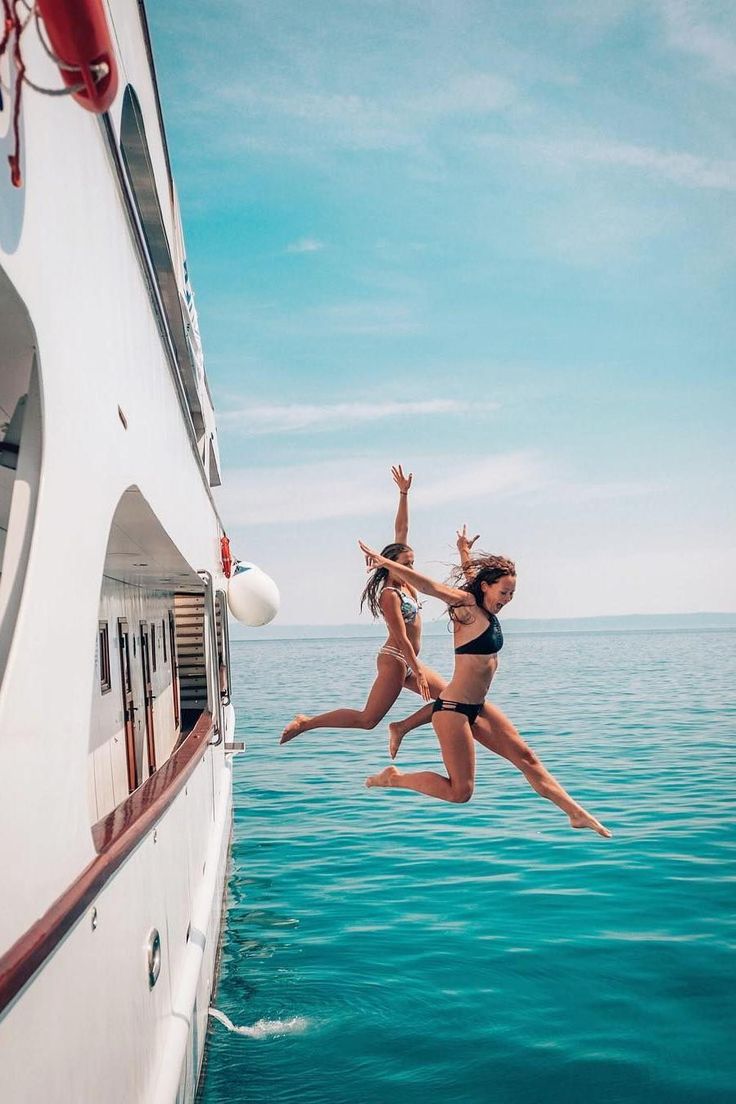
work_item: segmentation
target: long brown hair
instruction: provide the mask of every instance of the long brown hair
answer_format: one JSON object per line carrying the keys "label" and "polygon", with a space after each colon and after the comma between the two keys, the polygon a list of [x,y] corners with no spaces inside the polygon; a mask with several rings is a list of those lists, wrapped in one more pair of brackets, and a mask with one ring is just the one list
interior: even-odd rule
{"label": "long brown hair", "polygon": [[[479,553],[467,561],[465,567],[454,567],[450,579],[452,585],[471,594],[480,608],[484,609],[482,583],[491,584],[503,577],[509,576],[516,577],[516,570],[514,562],[504,556]],[[448,612],[451,620],[459,620],[463,623],[469,623],[472,617],[466,622],[457,616],[458,605],[449,605]]]}
{"label": "long brown hair", "polygon": [[[361,596],[360,608],[361,612],[365,603],[376,620],[381,614],[379,602],[381,592],[389,575],[389,569],[385,567],[379,567],[374,570]],[[398,541],[385,546],[381,552],[382,556],[396,562],[401,552],[411,552],[411,547]]]}

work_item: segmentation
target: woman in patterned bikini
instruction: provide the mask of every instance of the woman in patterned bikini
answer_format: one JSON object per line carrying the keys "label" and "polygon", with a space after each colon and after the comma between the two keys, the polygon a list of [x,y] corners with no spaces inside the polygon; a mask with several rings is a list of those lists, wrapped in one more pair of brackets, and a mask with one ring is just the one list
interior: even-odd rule
{"label": "woman in patterned bikini", "polygon": [[[473,795],[475,775],[475,740],[511,761],[522,772],[535,790],[565,811],[573,828],[587,828],[607,838],[612,834],[559,785],[500,710],[484,701],[497,666],[503,638],[497,614],[513,599],[517,576],[513,562],[501,556],[471,555],[465,528],[457,537],[462,562],[453,579],[458,585],[448,587],[416,572],[406,563],[388,561],[385,556],[359,541],[370,571],[386,567],[401,584],[446,602],[454,630],[455,668],[450,682],[438,694],[432,708],[432,720],[447,774],[425,771],[401,773],[393,764],[365,781],[368,787],[404,788],[454,803],[468,802]],[[411,725],[423,724],[420,711]]]}
{"label": "woman in patterned bikini", "polygon": [[[376,661],[377,674],[363,709],[342,708],[314,716],[299,714],[285,727],[279,743],[285,744],[304,732],[322,728],[374,729],[394,704],[403,688],[411,689],[429,702],[437,696],[445,684],[438,674],[421,664],[418,659],[421,637],[421,608],[415,589],[393,573],[396,565],[413,568],[414,554],[407,542],[409,525],[408,497],[413,475],[404,476],[401,465],[392,468],[392,476],[400,492],[395,522],[395,541],[382,550],[383,564],[374,571],[361,597],[361,610],[365,603],[375,618],[383,617],[389,637],[379,650]],[[425,719],[419,723],[428,723],[431,712],[427,709]]]}

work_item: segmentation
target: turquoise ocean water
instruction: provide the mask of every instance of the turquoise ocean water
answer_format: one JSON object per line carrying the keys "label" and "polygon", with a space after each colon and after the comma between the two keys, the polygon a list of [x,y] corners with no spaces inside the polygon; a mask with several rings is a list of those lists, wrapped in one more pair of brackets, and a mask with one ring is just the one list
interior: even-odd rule
{"label": "turquoise ocean water", "polygon": [[[703,631],[508,635],[492,695],[566,788],[615,832],[611,841],[570,829],[563,814],[537,796],[509,764],[479,749],[477,790],[470,805],[453,806],[406,792],[365,790],[364,775],[387,763],[385,724],[371,732],[315,731],[280,749],[277,735],[293,714],[363,703],[379,641],[356,639],[234,643],[235,706],[248,751],[236,760],[232,862],[217,1005],[236,1024],[254,1027],[250,1037],[211,1023],[202,1104],[253,1102],[319,1104],[457,1101],[469,1104],[555,1104],[579,1100],[639,1104],[708,1104],[736,1100],[736,969],[736,811],[734,803],[736,632]],[[412,769],[440,762],[430,726],[407,737],[397,764]],[[450,639],[429,637],[424,660],[446,673],[451,659]],[[391,716],[412,712],[419,699],[405,692]]]}

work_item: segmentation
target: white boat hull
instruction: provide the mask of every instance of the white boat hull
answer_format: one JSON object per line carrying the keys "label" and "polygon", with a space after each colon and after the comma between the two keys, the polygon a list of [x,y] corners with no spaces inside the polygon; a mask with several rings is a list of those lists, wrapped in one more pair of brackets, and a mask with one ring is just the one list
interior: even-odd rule
{"label": "white boat hull", "polygon": [[[0,1097],[4,1104],[165,1104],[193,1102],[203,1055],[215,968],[230,831],[233,712],[229,704],[225,588],[219,549],[223,530],[210,490],[220,482],[214,413],[204,372],[144,15],[136,0],[110,0],[106,5],[120,72],[119,92],[108,114],[97,118],[67,99],[43,97],[26,87],[20,119],[22,189],[12,188],[5,165],[13,140],[11,114],[17,89],[8,55],[0,65],[4,92],[0,114],[0,760]],[[40,85],[59,85],[59,75],[30,24],[22,39],[28,70]]]}

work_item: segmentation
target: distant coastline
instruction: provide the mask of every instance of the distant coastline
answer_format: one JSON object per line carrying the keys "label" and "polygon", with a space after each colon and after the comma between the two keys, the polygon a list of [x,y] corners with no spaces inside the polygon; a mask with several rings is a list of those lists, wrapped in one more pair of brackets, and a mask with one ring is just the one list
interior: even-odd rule
{"label": "distant coastline", "polygon": [[[638,614],[572,618],[528,619],[504,618],[503,623],[504,633],[534,634],[574,632],[698,630],[703,629],[736,629],[736,613],[699,612],[683,614]],[[257,629],[248,629],[240,625],[231,624],[231,639],[236,640],[364,638],[385,636],[385,631],[379,622],[366,624],[282,625],[277,622]],[[423,632],[427,635],[436,635],[447,632],[446,619],[425,620]]]}

